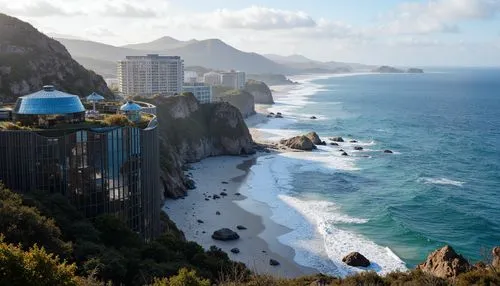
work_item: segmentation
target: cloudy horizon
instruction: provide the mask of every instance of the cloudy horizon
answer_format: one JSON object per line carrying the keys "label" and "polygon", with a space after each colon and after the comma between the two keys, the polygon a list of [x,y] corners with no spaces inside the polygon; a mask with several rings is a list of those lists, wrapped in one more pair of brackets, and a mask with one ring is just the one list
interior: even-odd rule
{"label": "cloudy horizon", "polygon": [[181,40],[218,38],[242,51],[284,55],[299,54],[315,60],[354,62],[370,64],[379,64],[427,66],[500,66],[500,0],[383,0],[379,1],[361,0],[355,2],[346,0],[326,1],[315,0],[309,1],[238,1],[216,0],[209,1],[189,0],[112,0],[108,1],[58,0],[0,0],[0,12],[17,17],[32,24],[42,32],[55,36],[83,39],[119,46],[134,43],[148,42],[164,36],[169,36]]}

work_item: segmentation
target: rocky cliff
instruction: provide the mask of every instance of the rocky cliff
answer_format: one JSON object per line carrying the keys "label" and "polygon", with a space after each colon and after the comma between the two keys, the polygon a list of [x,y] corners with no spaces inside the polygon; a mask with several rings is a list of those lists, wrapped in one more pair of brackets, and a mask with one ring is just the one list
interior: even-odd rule
{"label": "rocky cliff", "polygon": [[162,179],[167,197],[179,197],[184,195],[189,184],[182,170],[183,164],[195,162],[207,157],[222,155],[237,155],[254,153],[252,138],[239,110],[228,103],[221,102],[209,104],[199,104],[192,94],[165,98],[157,98],[152,101],[156,104],[160,131],[160,162],[163,174]]}
{"label": "rocky cliff", "polygon": [[244,90],[251,94],[254,98],[254,102],[257,104],[273,104],[274,102],[271,90],[269,88],[264,82],[260,81],[252,80],[248,80],[245,85],[245,86]]}
{"label": "rocky cliff", "polygon": [[0,13],[0,101],[13,101],[18,97],[40,89],[44,84],[53,84],[57,89],[84,96],[95,91],[109,98],[113,96],[102,77],[86,69],[74,60],[63,45],[41,33],[29,24],[18,19]]}
{"label": "rocky cliff", "polygon": [[243,117],[247,117],[255,114],[255,104],[254,97],[250,93],[245,90],[229,90],[220,94],[214,94],[215,101],[222,102],[226,102],[237,108],[241,113]]}

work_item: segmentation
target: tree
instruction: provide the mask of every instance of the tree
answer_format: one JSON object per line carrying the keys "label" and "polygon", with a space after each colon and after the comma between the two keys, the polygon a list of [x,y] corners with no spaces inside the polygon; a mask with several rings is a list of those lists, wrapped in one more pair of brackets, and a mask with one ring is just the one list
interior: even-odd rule
{"label": "tree", "polygon": [[41,285],[39,286],[63,285],[67,286],[78,285],[75,274],[76,266],[65,262],[61,262],[57,256],[47,253],[45,249],[37,246],[30,247],[28,251],[23,251],[20,246],[5,243],[3,237],[0,237],[0,285],[10,285],[14,286],[19,285]]}
{"label": "tree", "polygon": [[19,194],[14,193],[0,185],[0,233],[2,233],[5,241],[10,243],[21,244],[25,249],[32,246],[36,243],[51,252],[66,258],[70,253],[72,249],[71,243],[64,242],[61,238],[61,232],[53,219],[42,216],[37,208],[30,206],[23,205],[22,198]]}
{"label": "tree", "polygon": [[210,286],[210,280],[199,278],[194,270],[190,271],[186,268],[182,268],[179,272],[179,274],[175,276],[170,277],[169,279],[165,278],[161,279],[155,279],[152,286]]}

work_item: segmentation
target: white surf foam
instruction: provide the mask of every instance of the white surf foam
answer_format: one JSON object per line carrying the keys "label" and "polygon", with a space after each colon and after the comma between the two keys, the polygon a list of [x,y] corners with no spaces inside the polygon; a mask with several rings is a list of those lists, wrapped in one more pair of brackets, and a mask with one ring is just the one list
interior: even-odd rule
{"label": "white surf foam", "polygon": [[[272,212],[272,220],[291,229],[293,231],[277,238],[280,242],[293,248],[296,254],[294,260],[301,265],[315,268],[324,273],[343,276],[362,270],[357,268],[349,267],[341,262],[342,257],[352,251],[358,251],[362,253],[374,264],[367,269],[383,274],[390,271],[406,269],[404,263],[394,254],[385,247],[377,245],[360,235],[338,228],[336,224],[355,224],[366,223],[367,219],[351,217],[342,213],[337,205],[332,202],[300,199],[291,195],[294,189],[291,183],[293,171],[302,172],[309,168],[321,170],[331,169],[335,165],[311,164],[290,154],[295,153],[287,153],[283,154],[273,155],[258,158],[257,164],[253,166],[241,192],[252,200],[263,202],[269,205]],[[339,159],[336,163],[342,163]],[[240,205],[245,208],[244,203]],[[252,208],[247,210],[252,212]]]}
{"label": "white surf foam", "polygon": [[436,178],[424,177],[419,180],[427,184],[447,185],[451,185],[459,187],[461,187],[466,183],[464,182],[453,180],[446,178]]}

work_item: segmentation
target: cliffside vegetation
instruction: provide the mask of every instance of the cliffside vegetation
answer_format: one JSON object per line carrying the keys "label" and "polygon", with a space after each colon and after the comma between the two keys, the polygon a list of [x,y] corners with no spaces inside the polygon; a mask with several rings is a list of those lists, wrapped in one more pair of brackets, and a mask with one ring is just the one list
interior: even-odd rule
{"label": "cliffside vegetation", "polygon": [[109,98],[113,96],[102,77],[88,70],[73,60],[63,45],[41,33],[32,26],[15,18],[0,13],[0,101],[13,102],[18,97],[40,89],[43,85],[50,84],[54,85],[57,89],[71,93],[85,96],[95,91]]}
{"label": "cliffside vegetation", "polygon": [[99,217],[92,221],[85,218],[62,196],[58,194],[39,193],[28,196],[18,195],[0,186],[0,252],[0,285],[100,285],[87,283],[92,280],[109,281],[116,285],[145,285],[153,282],[155,277],[172,277],[182,268],[195,270],[201,277],[215,281],[222,272],[228,275],[236,270],[244,276],[246,272],[244,265],[230,261],[225,253],[214,247],[207,251],[194,242],[187,242],[183,235],[167,217],[163,217],[164,234],[157,239],[146,244],[119,219],[108,215]]}

